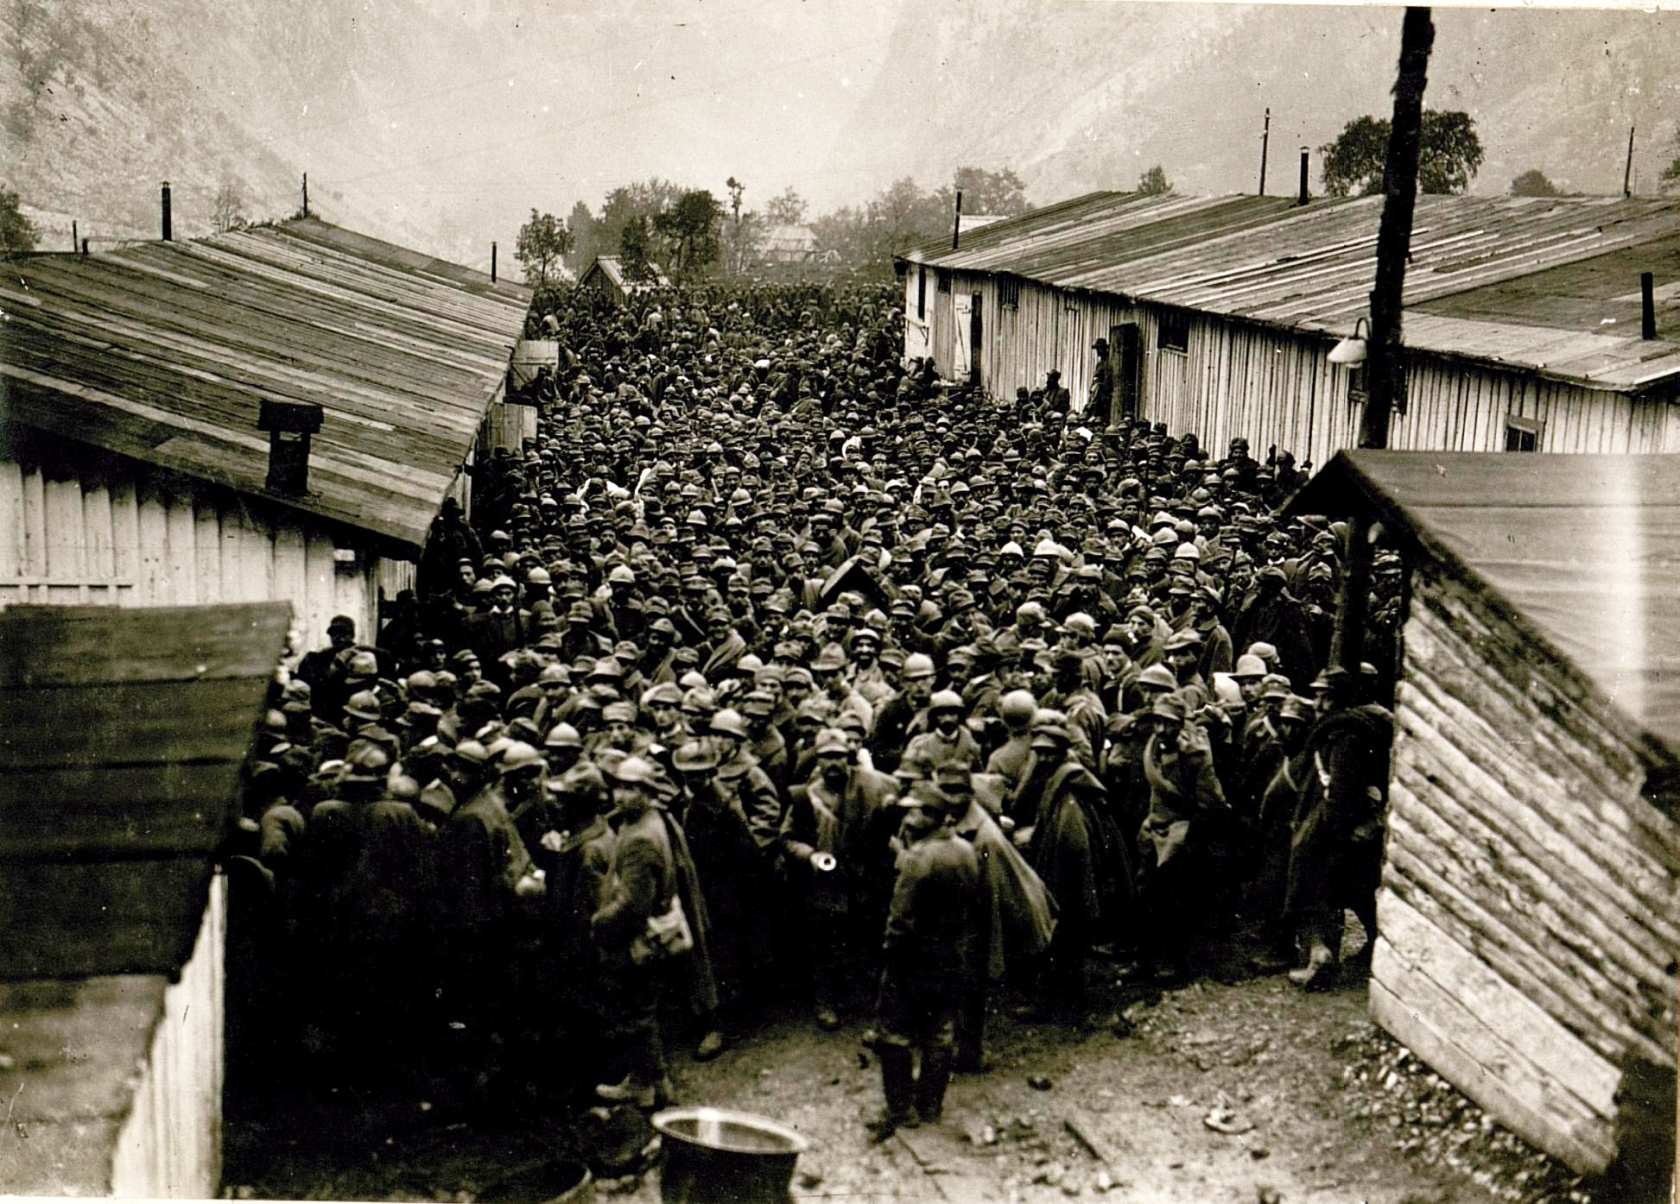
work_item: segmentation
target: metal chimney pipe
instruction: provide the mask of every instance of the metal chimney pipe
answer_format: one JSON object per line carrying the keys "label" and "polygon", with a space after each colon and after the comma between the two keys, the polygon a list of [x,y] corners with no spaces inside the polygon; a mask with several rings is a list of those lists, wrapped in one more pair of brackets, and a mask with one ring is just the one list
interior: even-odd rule
{"label": "metal chimney pipe", "polygon": [[169,182],[165,180],[162,184],[161,191],[161,217],[162,241],[172,241],[172,224],[171,191]]}
{"label": "metal chimney pipe", "polygon": [[1654,303],[1654,277],[1652,272],[1642,272],[1641,277],[1642,316],[1641,323],[1642,339],[1651,340],[1657,338]]}
{"label": "metal chimney pipe", "polygon": [[492,284],[497,283],[497,242],[493,240],[492,243],[490,261],[490,279]]}
{"label": "metal chimney pipe", "polygon": [[72,224],[72,250],[74,254],[80,244],[78,224],[77,220],[73,219]]}
{"label": "metal chimney pipe", "polygon": [[1308,204],[1310,199],[1309,186],[1309,147],[1302,146],[1300,152],[1298,205],[1304,206]]}
{"label": "metal chimney pipe", "polygon": [[89,255],[89,239],[83,237],[80,242],[80,254],[84,256]]}
{"label": "metal chimney pipe", "polygon": [[959,246],[962,205],[962,192],[959,188],[955,194],[955,206],[952,245],[952,251],[958,250]]}
{"label": "metal chimney pipe", "polygon": [[309,218],[308,181],[307,172],[302,172],[302,206],[301,213],[304,218]]}

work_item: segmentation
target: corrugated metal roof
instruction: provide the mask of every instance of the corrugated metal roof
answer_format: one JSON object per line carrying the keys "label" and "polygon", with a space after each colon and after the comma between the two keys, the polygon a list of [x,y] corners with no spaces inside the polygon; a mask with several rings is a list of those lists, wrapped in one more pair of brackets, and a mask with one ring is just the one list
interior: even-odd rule
{"label": "corrugated metal roof", "polygon": [[0,927],[0,979],[69,978],[115,974],[174,974],[185,963],[198,930],[214,856],[237,818],[240,773],[291,625],[291,608],[285,602],[221,606],[153,608],[12,607],[0,614]]}
{"label": "corrugated metal roof", "polygon": [[[911,261],[954,270],[1013,274],[1053,286],[1111,294],[1339,337],[1348,334],[1368,307],[1382,199],[1316,200],[1303,208],[1285,197],[1139,197],[1134,194],[1096,193],[976,231],[955,252],[932,245],[908,253]],[[1573,278],[1615,279],[1614,295],[1638,286],[1637,271],[1626,279],[1628,261],[1649,258],[1650,270],[1680,278],[1680,200],[1600,198],[1494,198],[1432,195],[1418,197],[1405,292],[1407,346],[1534,369],[1545,375],[1606,388],[1636,390],[1680,371],[1680,343],[1639,340],[1636,326],[1603,324],[1581,354],[1555,349],[1549,359],[1524,354],[1513,327],[1580,330],[1583,311],[1579,305],[1563,321],[1542,294],[1514,283],[1572,265]],[[1487,302],[1487,317],[1442,311],[1433,302],[1501,285],[1497,315]],[[1464,320],[1452,326],[1413,320],[1419,308]]]}
{"label": "corrugated metal roof", "polygon": [[1554,455],[1359,451],[1338,453],[1289,503],[1291,513],[1346,514],[1354,498],[1364,496],[1390,524],[1410,532],[1431,553],[1458,564],[1509,605],[1538,637],[1649,737],[1680,759],[1680,455]]}
{"label": "corrugated metal roof", "polygon": [[[530,294],[521,287],[309,218],[187,242],[144,244],[100,255],[36,255],[13,258],[0,278],[0,418],[292,506],[417,548],[474,440],[524,325]],[[308,496],[295,498],[267,494],[268,435],[256,428],[260,399],[318,402],[325,420],[312,441]]]}

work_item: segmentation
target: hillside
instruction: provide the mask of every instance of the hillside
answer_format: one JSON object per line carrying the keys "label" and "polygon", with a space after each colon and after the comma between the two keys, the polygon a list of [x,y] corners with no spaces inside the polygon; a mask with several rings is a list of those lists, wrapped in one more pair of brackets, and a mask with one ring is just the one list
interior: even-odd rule
{"label": "hillside", "polygon": [[385,121],[377,97],[438,75],[450,65],[482,69],[448,24],[415,2],[354,6],[319,0],[277,5],[258,0],[227,0],[211,7],[199,0],[13,0],[0,14],[6,69],[0,73],[0,127],[8,144],[4,181],[19,191],[47,246],[68,246],[71,219],[95,241],[158,235],[158,185],[171,181],[177,236],[208,233],[215,193],[227,183],[236,187],[248,218],[284,218],[299,209],[302,171],[310,171],[312,212],[373,233],[449,251],[449,213],[338,182],[403,161],[408,124]]}
{"label": "hillside", "polygon": [[[906,7],[876,88],[838,144],[845,165],[880,184],[907,171],[931,183],[965,163],[1015,166],[1035,199],[1048,200],[1098,188],[1130,188],[1147,167],[1159,162],[1182,192],[1253,191],[1257,184],[1263,110],[1272,109],[1268,192],[1294,190],[1299,146],[1319,147],[1360,114],[1388,115],[1401,15],[1392,8],[1104,4],[1017,5],[1004,0],[973,0],[964,6]],[[1635,170],[1647,191],[1674,153],[1673,136],[1680,109],[1680,17],[1627,11],[1435,10],[1437,32],[1426,104],[1468,110],[1476,120],[1488,155],[1474,188],[1497,193],[1530,166],[1581,192],[1619,191],[1630,120],[1642,128]]]}
{"label": "hillside", "polygon": [[[232,183],[251,219],[283,218],[299,208],[301,172],[310,172],[312,209],[325,218],[466,262],[483,263],[493,237],[507,250],[532,205],[566,213],[578,198],[596,207],[614,185],[655,175],[722,191],[728,175],[748,180],[750,206],[793,184],[821,213],[909,174],[931,188],[963,164],[1016,168],[1039,203],[1097,188],[1128,188],[1156,162],[1182,192],[1254,190],[1262,109],[1272,107],[1270,192],[1293,190],[1298,146],[1328,142],[1352,116],[1388,112],[1400,21],[1398,9],[976,0],[957,6],[847,0],[625,0],[594,5],[497,0],[292,0],[11,0],[0,12],[0,181],[19,190],[48,247],[68,247],[71,219],[96,240],[156,236],[158,183],[172,181],[178,234],[206,233],[217,189]],[[1607,11],[1439,10],[1427,104],[1472,112],[1488,155],[1475,189],[1496,192],[1530,166],[1581,192],[1618,190],[1629,121],[1640,125],[1635,185],[1648,193],[1672,156],[1680,101],[1680,17]]]}

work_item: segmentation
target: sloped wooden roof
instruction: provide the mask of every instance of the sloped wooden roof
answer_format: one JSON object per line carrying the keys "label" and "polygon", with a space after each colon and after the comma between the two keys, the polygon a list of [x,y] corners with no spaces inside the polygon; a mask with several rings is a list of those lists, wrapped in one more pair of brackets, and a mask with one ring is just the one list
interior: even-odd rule
{"label": "sloped wooden roof", "polygon": [[287,641],[292,612],[285,602],[220,606],[151,608],[15,607],[0,612],[0,933],[0,979],[58,979],[120,974],[175,974],[189,955],[205,900],[214,853],[238,815],[239,770],[262,712],[265,693]]}
{"label": "sloped wooden roof", "polygon": [[[14,422],[273,500],[418,549],[503,380],[529,306],[529,291],[468,269],[308,218],[186,242],[149,243],[97,255],[41,254],[9,258],[0,276],[0,422]],[[323,406],[324,423],[312,440],[308,495],[296,498],[266,492],[269,439],[256,425],[262,399],[312,402]]]}
{"label": "sloped wooden roof", "polygon": [[[1405,290],[1404,342],[1410,347],[1533,371],[1542,376],[1603,389],[1634,391],[1680,376],[1680,313],[1669,308],[1656,340],[1641,340],[1637,312],[1639,271],[1654,271],[1665,303],[1680,287],[1680,199],[1588,197],[1530,198],[1425,195],[1418,197]],[[1155,196],[1102,191],[965,233],[956,252],[946,241],[911,250],[905,259],[943,269],[1013,275],[1056,287],[1115,295],[1335,338],[1349,335],[1368,308],[1383,198],[1315,199],[1304,207],[1285,197],[1221,196]]]}
{"label": "sloped wooden roof", "polygon": [[1289,502],[1290,513],[1347,514],[1362,500],[1393,529],[1489,590],[1534,640],[1537,654],[1559,658],[1654,745],[1658,760],[1680,761],[1680,456],[1345,451],[1338,454]]}

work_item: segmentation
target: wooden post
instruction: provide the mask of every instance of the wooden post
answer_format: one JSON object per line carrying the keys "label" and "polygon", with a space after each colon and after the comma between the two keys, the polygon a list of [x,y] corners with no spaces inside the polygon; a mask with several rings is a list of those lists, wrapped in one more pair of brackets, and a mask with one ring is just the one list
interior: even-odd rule
{"label": "wooden post", "polygon": [[85,257],[89,252],[89,240],[86,238],[82,238],[80,244],[80,253]]}
{"label": "wooden post", "polygon": [[302,208],[301,213],[304,218],[309,218],[308,182],[307,171],[302,174]]}
{"label": "wooden post", "polygon": [[1642,272],[1641,277],[1642,316],[1641,339],[1650,340],[1656,339],[1656,329],[1654,303],[1654,277],[1652,272]]}
{"label": "wooden post", "polygon": [[1309,184],[1309,147],[1303,146],[1300,150],[1298,205],[1303,206],[1307,205],[1310,199]]}
{"label": "wooden post", "polygon": [[1362,507],[1347,519],[1347,544],[1343,549],[1345,568],[1342,592],[1334,634],[1330,662],[1346,669],[1357,682],[1362,661],[1373,553],[1370,537],[1371,517]]}
{"label": "wooden post", "polygon": [[1371,338],[1368,347],[1368,397],[1362,414],[1358,447],[1386,448],[1390,411],[1404,406],[1405,371],[1401,341],[1402,296],[1415,208],[1423,97],[1434,33],[1429,7],[1407,7],[1404,17],[1399,67],[1384,177],[1385,200],[1378,234],[1376,276],[1370,299]]}
{"label": "wooden post", "polygon": [[952,242],[952,251],[957,250],[959,246],[962,205],[962,190],[957,190],[955,194],[955,209]]}
{"label": "wooden post", "polygon": [[73,219],[72,224],[72,252],[74,253],[78,248],[80,244],[78,225],[77,220]]}
{"label": "wooden post", "polygon": [[1630,125],[1628,144],[1624,173],[1623,194],[1624,199],[1631,198],[1631,172],[1634,144],[1635,126]]}
{"label": "wooden post", "polygon": [[172,241],[172,220],[171,191],[169,182],[164,180],[161,187],[161,236],[163,241]]}
{"label": "wooden post", "polygon": [[490,265],[490,279],[492,284],[497,283],[497,242],[493,240],[491,248]]}
{"label": "wooden post", "polygon": [[1258,192],[1258,196],[1265,196],[1268,149],[1269,145],[1269,107],[1267,107],[1264,114]]}

